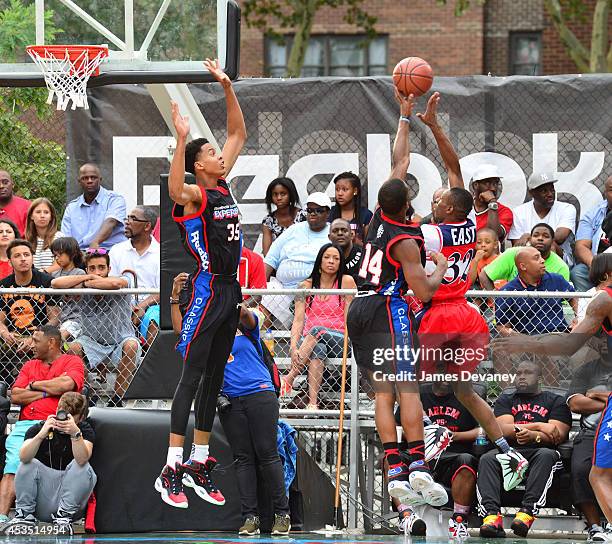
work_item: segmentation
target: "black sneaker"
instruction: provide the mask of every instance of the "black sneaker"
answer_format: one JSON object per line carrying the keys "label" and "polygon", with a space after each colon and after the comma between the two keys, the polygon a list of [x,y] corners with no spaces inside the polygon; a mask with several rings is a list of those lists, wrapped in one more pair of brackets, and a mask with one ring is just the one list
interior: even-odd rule
{"label": "black sneaker", "polygon": [[271,531],[272,536],[285,536],[289,534],[291,528],[290,517],[288,514],[275,514],[275,521]]}
{"label": "black sneaker", "polygon": [[60,534],[69,536],[73,535],[72,516],[68,513],[58,510],[57,514],[52,514],[52,525],[58,529],[56,534]]}
{"label": "black sneaker", "polygon": [[183,475],[182,481],[185,486],[193,489],[199,497],[206,501],[216,505],[225,505],[225,499],[223,495],[214,484],[210,474],[216,465],[216,460],[209,456],[208,459],[203,463],[191,459],[186,463],[182,465]]}
{"label": "black sneaker", "polygon": [[160,475],[155,482],[155,490],[159,492],[163,501],[170,506],[178,508],[188,508],[188,501],[183,489],[182,476],[182,466],[178,464],[174,470],[169,465],[165,465]]}
{"label": "black sneaker", "polygon": [[239,535],[249,536],[258,535],[260,532],[260,521],[258,517],[253,515],[248,515],[245,520],[243,524],[239,529]]}

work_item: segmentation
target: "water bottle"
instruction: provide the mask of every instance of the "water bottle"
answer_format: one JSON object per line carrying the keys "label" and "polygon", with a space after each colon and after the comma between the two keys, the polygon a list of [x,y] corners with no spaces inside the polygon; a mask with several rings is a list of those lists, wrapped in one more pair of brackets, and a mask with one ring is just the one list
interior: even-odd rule
{"label": "water bottle", "polygon": [[274,347],[275,343],[273,334],[271,330],[272,329],[267,329],[264,335],[263,340],[271,355],[274,356]]}
{"label": "water bottle", "polygon": [[483,454],[487,451],[489,443],[485,432],[483,428],[479,426],[478,434],[473,445],[474,455],[479,456]]}

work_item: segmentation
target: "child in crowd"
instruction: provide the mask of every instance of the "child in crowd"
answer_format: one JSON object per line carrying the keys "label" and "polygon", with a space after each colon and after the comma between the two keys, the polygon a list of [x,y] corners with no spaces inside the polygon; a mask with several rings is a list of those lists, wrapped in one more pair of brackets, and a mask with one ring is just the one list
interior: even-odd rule
{"label": "child in crowd", "polygon": [[350,224],[355,236],[354,244],[362,245],[365,235],[366,229],[373,215],[371,211],[365,207],[361,207],[362,193],[361,183],[358,176],[351,172],[345,172],[336,176],[334,180],[335,190],[335,200],[336,204],[331,208],[329,219],[329,223],[338,218],[346,219]]}
{"label": "child in crowd", "polygon": [[472,262],[469,275],[473,287],[480,287],[478,280],[478,276],[484,267],[488,265],[498,257],[499,253],[499,239],[497,233],[492,229],[486,227],[481,229],[477,233],[477,243],[476,247],[477,251],[475,256]]}
{"label": "child in crowd", "polygon": [[[74,237],[61,237],[54,240],[51,244],[50,248],[57,264],[60,268],[51,274],[53,278],[78,275],[85,275],[83,257],[77,241]],[[60,331],[64,341],[70,341],[79,336],[81,330],[80,321],[80,317],[76,300],[74,296],[67,295],[62,297],[60,319]]]}
{"label": "child in crowd", "polygon": [[[266,256],[273,241],[292,225],[306,220],[306,211],[300,208],[300,203],[298,193],[294,183],[290,178],[282,177],[274,179],[267,187],[265,199],[268,213],[262,222],[262,232],[263,236],[262,247],[263,256]],[[272,212],[272,204],[276,209]]]}

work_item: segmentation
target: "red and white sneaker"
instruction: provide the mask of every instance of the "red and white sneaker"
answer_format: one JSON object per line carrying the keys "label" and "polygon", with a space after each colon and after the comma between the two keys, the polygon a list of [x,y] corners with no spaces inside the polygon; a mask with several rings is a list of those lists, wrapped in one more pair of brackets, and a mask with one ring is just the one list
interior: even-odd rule
{"label": "red and white sneaker", "polygon": [[155,482],[155,490],[159,492],[163,501],[172,507],[185,509],[188,508],[188,500],[184,492],[182,480],[182,469],[181,465],[177,465],[174,469],[168,465],[165,465],[161,473]]}
{"label": "red and white sneaker", "polygon": [[223,495],[214,484],[210,474],[216,465],[216,460],[212,457],[208,457],[208,459],[203,463],[191,459],[186,463],[182,465],[182,469],[183,473],[182,482],[186,487],[192,488],[201,499],[216,505],[225,505],[225,499]]}

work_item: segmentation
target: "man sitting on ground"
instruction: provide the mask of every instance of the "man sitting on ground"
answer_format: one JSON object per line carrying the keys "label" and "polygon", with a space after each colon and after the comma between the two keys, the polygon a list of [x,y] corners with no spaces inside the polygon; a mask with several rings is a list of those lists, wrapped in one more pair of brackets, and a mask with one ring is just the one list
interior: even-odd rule
{"label": "man sitting on ground", "polygon": [[[556,471],[562,468],[561,456],[555,447],[567,439],[572,421],[572,417],[563,397],[540,389],[541,371],[539,365],[530,361],[523,361],[518,365],[516,393],[503,393],[495,403],[494,410],[505,437],[528,459],[529,463],[522,506],[510,527],[517,536],[525,538],[532,525],[539,510],[546,505],[546,496]],[[495,457],[496,451],[490,451],[480,458],[477,484],[480,515],[484,518],[480,531],[481,538],[491,538],[506,537],[502,522],[501,507],[501,493],[502,469]]]}
{"label": "man sitting on ground", "polygon": [[8,513],[15,497],[14,480],[19,464],[19,452],[27,430],[38,423],[43,422],[51,415],[56,413],[59,400],[64,393],[70,391],[81,391],[84,383],[84,363],[79,357],[61,353],[62,342],[61,333],[57,327],[46,325],[41,327],[34,334],[34,347],[36,358],[24,364],[13,386],[11,393],[11,403],[21,406],[19,419],[6,441],[6,463],[3,477],[0,486],[0,522],[8,522]]}
{"label": "man sitting on ground", "polygon": [[86,420],[88,409],[87,397],[75,392],[67,392],[62,395],[59,401],[56,413],[48,416],[46,421],[38,423],[28,429],[20,453],[21,464],[15,478],[16,502],[16,513],[11,523],[33,524],[37,521],[52,522],[66,534],[72,534],[71,522],[84,516],[89,497],[94,489],[97,479],[96,475],[89,463],[92,454],[95,435],[93,428]]}

